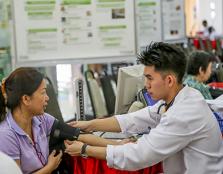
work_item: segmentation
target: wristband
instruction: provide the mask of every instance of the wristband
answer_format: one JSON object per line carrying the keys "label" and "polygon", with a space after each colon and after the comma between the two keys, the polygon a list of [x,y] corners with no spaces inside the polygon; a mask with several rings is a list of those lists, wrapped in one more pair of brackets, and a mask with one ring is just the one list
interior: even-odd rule
{"label": "wristband", "polygon": [[84,143],[81,149],[81,155],[83,158],[87,158],[88,156],[86,153],[86,149],[88,145],[88,144],[85,143],[85,145]]}

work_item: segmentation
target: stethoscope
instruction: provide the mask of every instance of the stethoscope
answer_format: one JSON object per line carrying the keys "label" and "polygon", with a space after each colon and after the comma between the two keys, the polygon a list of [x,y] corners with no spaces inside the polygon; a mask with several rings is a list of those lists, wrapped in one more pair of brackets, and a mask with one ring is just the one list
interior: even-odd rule
{"label": "stethoscope", "polygon": [[[158,107],[157,114],[160,114],[160,111],[163,106],[165,106],[165,111],[166,111],[173,105],[175,98],[173,98],[169,104],[163,103]],[[139,137],[143,135],[144,134],[148,134],[148,132],[144,132],[137,135],[137,137]],[[148,127],[148,131],[152,130],[151,129],[151,127]]]}
{"label": "stethoscope", "polygon": [[158,107],[157,114],[160,114],[160,111],[163,106],[165,106],[165,111],[166,111],[173,105],[175,98],[173,98],[169,104],[163,103]]}
{"label": "stethoscope", "polygon": [[[166,111],[173,105],[175,98],[176,97],[174,97],[169,104],[163,103],[158,107],[157,114],[160,114],[160,111],[163,106],[165,106],[165,111]],[[137,137],[140,137],[144,134],[148,134],[148,132],[144,132],[139,134],[138,133]],[[151,127],[148,127],[148,131],[152,130],[151,129]]]}

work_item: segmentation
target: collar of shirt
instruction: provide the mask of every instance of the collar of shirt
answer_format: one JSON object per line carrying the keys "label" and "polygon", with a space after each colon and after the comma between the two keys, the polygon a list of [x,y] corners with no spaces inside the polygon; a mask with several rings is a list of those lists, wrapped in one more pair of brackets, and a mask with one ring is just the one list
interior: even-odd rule
{"label": "collar of shirt", "polygon": [[[15,121],[13,118],[12,113],[10,112],[8,112],[6,117],[7,121],[8,124],[10,128],[16,132],[17,134],[26,136],[27,135],[23,130]],[[41,126],[41,122],[37,117],[33,117],[32,120],[32,127],[39,128],[40,124]]]}
{"label": "collar of shirt", "polygon": [[171,102],[171,106],[172,106],[180,100],[185,97],[186,94],[187,96],[187,92],[184,92],[189,90],[189,88],[186,84],[178,93],[175,97],[172,103]]}
{"label": "collar of shirt", "polygon": [[161,101],[159,106],[157,110],[157,113],[163,115],[161,116],[166,116],[166,114],[171,106],[172,106],[180,100],[180,98],[184,97],[187,92],[183,92],[186,91],[187,91],[189,87],[186,85],[178,92],[178,93],[174,98],[169,104],[169,106],[167,110],[166,111],[166,107],[165,109],[166,105],[164,101]]}
{"label": "collar of shirt", "polygon": [[187,83],[191,84],[195,84],[203,86],[204,84],[198,81],[195,77],[196,76],[191,75],[187,75],[186,80],[185,78],[184,84],[189,84]]}

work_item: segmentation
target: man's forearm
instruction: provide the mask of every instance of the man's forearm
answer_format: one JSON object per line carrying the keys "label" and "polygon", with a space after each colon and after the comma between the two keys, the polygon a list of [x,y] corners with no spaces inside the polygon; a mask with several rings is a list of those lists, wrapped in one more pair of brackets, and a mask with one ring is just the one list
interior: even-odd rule
{"label": "man's forearm", "polygon": [[108,144],[113,145],[119,145],[119,142],[114,140],[105,139],[97,136],[96,135],[88,134],[81,134],[80,136],[79,134],[78,141],[81,141],[87,144],[95,146],[99,146],[104,147],[108,145]]}
{"label": "man's forearm", "polygon": [[86,152],[88,156],[93,157],[99,159],[105,160],[106,158],[106,147],[99,147],[91,146],[87,146],[86,151]]}
{"label": "man's forearm", "polygon": [[119,124],[116,118],[113,115],[113,117],[102,119],[96,119],[91,121],[91,130],[96,131],[114,132],[121,132],[121,129]]}

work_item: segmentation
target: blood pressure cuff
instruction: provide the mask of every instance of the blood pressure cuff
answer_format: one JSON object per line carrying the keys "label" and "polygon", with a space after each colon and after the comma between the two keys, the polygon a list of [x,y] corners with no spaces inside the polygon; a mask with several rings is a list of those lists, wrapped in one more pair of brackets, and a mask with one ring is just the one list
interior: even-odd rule
{"label": "blood pressure cuff", "polygon": [[61,122],[60,121],[55,119],[55,120],[52,127],[49,140],[49,150],[51,153],[54,149],[55,150],[58,152],[60,150],[65,151],[64,140],[68,140],[72,141],[77,140],[80,133],[80,129],[79,128],[75,128],[65,123]]}

